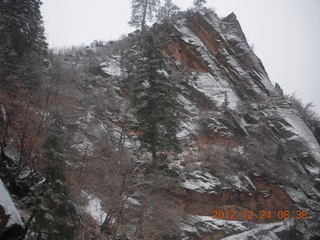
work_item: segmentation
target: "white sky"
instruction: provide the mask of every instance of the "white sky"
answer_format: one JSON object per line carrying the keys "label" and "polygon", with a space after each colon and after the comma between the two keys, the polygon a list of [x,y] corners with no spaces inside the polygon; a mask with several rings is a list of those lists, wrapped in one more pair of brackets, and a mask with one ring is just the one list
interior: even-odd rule
{"label": "white sky", "polygon": [[[207,7],[213,7],[220,16],[225,16],[234,11],[250,43],[254,43],[256,53],[261,59],[267,71],[272,82],[279,82],[286,93],[296,92],[297,96],[303,99],[304,103],[312,101],[316,106],[316,110],[320,114],[320,68],[319,64],[320,48],[320,0],[207,0]],[[130,15],[130,0],[43,0],[42,13],[44,18],[47,38],[51,48],[83,44],[87,44],[95,40],[116,40],[122,35],[133,30],[127,25]],[[173,0],[178,6],[184,9],[192,6],[192,0]]]}

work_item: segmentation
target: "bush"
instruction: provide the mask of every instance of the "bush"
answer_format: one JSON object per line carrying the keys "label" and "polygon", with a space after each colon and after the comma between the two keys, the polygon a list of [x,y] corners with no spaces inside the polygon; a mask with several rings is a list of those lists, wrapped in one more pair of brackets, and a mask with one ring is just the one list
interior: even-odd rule
{"label": "bush", "polygon": [[200,152],[200,158],[202,163],[201,167],[207,170],[217,177],[224,177],[228,175],[232,175],[236,172],[241,170],[248,169],[247,165],[247,159],[240,149],[236,149],[221,147],[223,146],[216,147],[210,146],[212,147],[208,147]]}

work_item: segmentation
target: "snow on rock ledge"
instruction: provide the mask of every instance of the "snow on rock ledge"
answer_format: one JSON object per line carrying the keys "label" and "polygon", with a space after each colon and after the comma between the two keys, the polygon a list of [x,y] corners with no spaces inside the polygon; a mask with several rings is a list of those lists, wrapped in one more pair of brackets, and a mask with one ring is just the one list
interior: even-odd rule
{"label": "snow on rock ledge", "polygon": [[100,64],[101,70],[106,74],[110,76],[121,76],[121,69],[119,61],[120,56],[112,56],[114,57],[107,59],[109,60]]}
{"label": "snow on rock ledge", "polygon": [[[290,220],[284,220],[281,222],[270,223],[264,224],[259,224],[254,228],[250,230],[242,232],[242,233],[234,235],[221,239],[222,240],[246,240],[257,239],[274,240],[278,240],[282,239],[278,237],[276,233],[279,233],[290,229]],[[263,237],[262,235],[261,233],[263,233]]]}
{"label": "snow on rock ledge", "polygon": [[3,183],[1,179],[0,180],[0,206],[3,208],[5,216],[3,217],[9,217],[9,219],[8,220],[4,219],[1,219],[2,216],[0,214],[0,223],[3,224],[2,220],[8,221],[5,226],[8,227],[12,225],[17,224],[23,226],[23,223],[21,219],[20,215],[13,202],[10,196],[8,191]]}
{"label": "snow on rock ledge", "polygon": [[[195,234],[200,237],[203,234],[210,234],[215,231],[224,230],[228,232],[243,232],[248,230],[248,227],[246,226],[246,222],[226,220],[214,219],[213,220],[211,216],[204,216],[191,215],[187,216],[187,221],[182,224],[181,229],[182,230],[186,233],[190,234],[191,233]],[[187,237],[183,239],[191,239]]]}
{"label": "snow on rock ledge", "polygon": [[[291,125],[285,128],[289,131],[290,131],[301,139],[309,149],[309,150],[316,160],[320,163],[320,148],[318,143],[310,129],[306,124],[293,110],[289,109],[287,109],[279,108],[278,110],[280,114],[286,122],[290,124]],[[316,173],[319,174],[320,172]]]}
{"label": "snow on rock ledge", "polygon": [[196,171],[185,180],[181,185],[183,187],[187,189],[202,193],[207,192],[211,193],[215,193],[215,190],[214,190],[217,186],[221,184],[218,178],[215,177],[208,173],[204,173],[197,171]]}

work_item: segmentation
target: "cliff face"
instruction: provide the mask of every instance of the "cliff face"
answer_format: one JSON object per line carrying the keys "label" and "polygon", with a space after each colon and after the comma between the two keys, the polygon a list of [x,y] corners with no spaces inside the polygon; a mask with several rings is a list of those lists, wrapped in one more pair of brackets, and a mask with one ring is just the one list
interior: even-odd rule
{"label": "cliff face", "polygon": [[[163,52],[173,65],[172,74],[179,78],[177,89],[179,101],[183,105],[184,117],[178,137],[182,145],[182,154],[168,153],[169,168],[173,173],[178,186],[166,188],[162,196],[165,201],[175,203],[182,209],[184,217],[180,224],[182,239],[308,239],[319,234],[319,208],[320,147],[310,128],[290,101],[283,97],[279,88],[272,85],[262,64],[249,45],[234,13],[221,20],[213,11],[187,14],[168,26],[156,25],[152,27],[162,40]],[[68,176],[76,195],[86,211],[100,224],[104,222],[113,201],[118,202],[109,196],[114,194],[123,174],[121,160],[114,152],[129,152],[136,166],[142,166],[148,158],[148,154],[141,152],[137,138],[139,131],[132,130],[130,126],[135,120],[127,90],[122,87],[124,79],[120,53],[133,46],[132,41],[121,41],[104,46],[74,50],[56,57],[62,61],[61,72],[66,67],[65,79],[58,82],[59,97],[54,103],[62,106],[67,118],[68,139],[70,143],[69,156],[69,164],[72,169]],[[120,190],[128,202],[130,208],[142,204],[141,195],[138,189],[128,191]],[[116,164],[108,173],[101,170],[110,168],[110,163],[104,161],[104,156],[116,157]],[[309,217],[298,219],[298,211],[305,211]],[[219,211],[228,216],[211,218]],[[263,212],[272,212],[272,217],[262,217]],[[135,180],[135,186],[143,185],[139,182],[142,174]],[[283,216],[285,211],[291,212],[290,218]],[[110,46],[121,50],[109,51]],[[237,214],[233,217],[229,216],[232,211]],[[161,184],[155,179],[155,185]],[[131,38],[135,39],[134,33]]]}
{"label": "cliff face", "polygon": [[[179,100],[184,107],[185,117],[178,136],[182,144],[183,153],[170,155],[170,168],[178,173],[179,187],[167,191],[165,198],[178,204],[183,210],[187,220],[181,225],[184,239],[303,239],[307,239],[318,234],[319,220],[319,189],[320,147],[308,125],[291,103],[272,85],[260,60],[249,45],[234,13],[222,19],[210,11],[205,13],[194,13],[182,18],[164,30],[160,26],[159,33],[163,40],[163,52],[175,66],[174,73],[182,76],[177,88]],[[140,133],[129,129],[134,119],[126,91],[121,88],[123,79],[119,55],[103,56],[104,61],[98,58],[99,72],[94,76],[80,77],[74,84],[73,90],[64,89],[64,96],[70,104],[71,128],[74,154],[80,156],[75,164],[91,165],[86,159],[95,156],[99,144],[105,139],[125,148],[133,153],[137,152],[139,144],[135,137]],[[240,214],[232,219],[211,219],[214,210],[235,211],[239,213],[252,211],[252,219]],[[95,216],[104,214],[98,197],[95,206],[88,205],[88,212]],[[75,57],[66,55],[65,62],[79,69]],[[306,211],[308,219],[297,219],[297,211]],[[273,218],[260,218],[263,211],[273,213]],[[281,216],[283,211],[290,211],[291,219]],[[100,192],[90,191],[93,195],[98,196]],[[83,50],[83,59],[89,50]]]}
{"label": "cliff face", "polygon": [[[204,172],[209,169],[203,168],[202,172],[192,173],[183,185],[188,190],[179,196],[175,196],[181,204],[185,205],[186,211],[194,215],[205,215],[213,209],[229,209],[234,207],[244,209],[252,209],[256,213],[266,210],[294,210],[304,209],[310,213],[310,222],[314,222],[319,216],[316,210],[320,207],[317,202],[319,198],[319,188],[317,184],[319,173],[320,150],[319,145],[310,129],[289,101],[284,98],[271,83],[261,62],[247,42],[235,15],[231,14],[222,20],[212,13],[200,14],[196,13],[176,23],[171,34],[172,38],[164,49],[164,53],[177,63],[178,68],[188,70],[195,76],[195,80],[183,83],[181,99],[190,116],[183,125],[182,140],[188,139],[186,150],[195,141],[193,145],[194,149],[211,149],[216,147],[225,149],[232,152],[236,149],[239,154],[234,161],[240,161],[242,155],[247,155],[246,161],[235,164],[228,161],[226,155],[223,161],[227,166],[221,168],[215,157],[216,151],[209,151],[212,163],[213,172],[223,177],[213,179]],[[200,129],[195,126],[204,119],[208,124],[207,133],[195,132]],[[210,103],[206,109],[201,108],[199,98],[206,98]],[[248,232],[248,236],[243,235],[238,239],[247,239],[251,235],[258,236],[262,233]],[[253,155],[247,144],[262,151]],[[299,227],[303,229],[302,224],[307,229],[306,222],[300,222]],[[277,220],[281,224],[286,225],[286,221]],[[265,154],[270,156],[274,153],[274,157],[266,157]],[[268,232],[269,237],[274,234]],[[275,234],[280,238],[281,234]]]}
{"label": "cliff face", "polygon": [[[174,60],[179,61],[189,70],[199,72],[199,84],[206,84],[206,80],[210,77],[209,82],[212,82],[211,91],[211,98],[215,97],[215,102],[224,97],[224,92],[226,92],[227,96],[230,100],[230,104],[233,109],[239,100],[256,100],[264,96],[275,96],[275,91],[269,80],[267,75],[261,62],[253,52],[252,48],[248,44],[239,24],[234,14],[231,14],[227,17],[221,20],[215,14],[208,14],[205,16],[199,14],[195,14],[187,19],[182,20],[175,26],[174,37],[165,49],[165,53],[173,57]],[[224,91],[223,87],[227,90],[229,91]]]}

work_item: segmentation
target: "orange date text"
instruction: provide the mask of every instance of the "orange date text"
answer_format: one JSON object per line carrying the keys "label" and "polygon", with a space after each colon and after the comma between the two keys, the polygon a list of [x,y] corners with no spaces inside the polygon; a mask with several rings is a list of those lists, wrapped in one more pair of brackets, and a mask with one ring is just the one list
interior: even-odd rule
{"label": "orange date text", "polygon": [[293,219],[302,220],[307,219],[309,215],[307,211],[303,210],[296,210],[292,211],[286,210],[264,210],[256,211],[244,209],[245,210],[229,209],[227,210],[213,210],[212,213],[212,219],[235,220],[263,221],[274,220],[272,221],[279,220]]}

